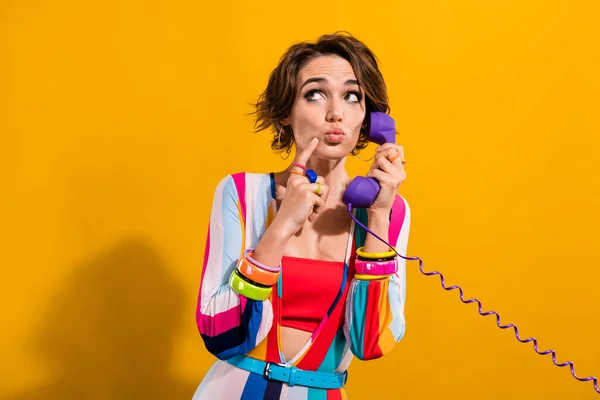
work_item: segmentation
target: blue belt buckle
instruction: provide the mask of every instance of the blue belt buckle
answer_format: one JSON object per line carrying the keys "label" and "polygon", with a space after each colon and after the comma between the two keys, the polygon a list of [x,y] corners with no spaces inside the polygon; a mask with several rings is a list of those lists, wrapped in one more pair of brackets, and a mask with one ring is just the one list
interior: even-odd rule
{"label": "blue belt buckle", "polygon": [[[300,376],[298,376],[299,371],[305,373],[309,371],[300,370],[296,367],[285,364],[279,363],[273,363],[267,362],[263,373],[263,377],[268,380],[285,383],[289,386],[295,386]],[[283,368],[287,370],[287,378],[285,373],[283,374],[285,378],[281,379],[271,377],[271,365],[276,365]]]}
{"label": "blue belt buckle", "polygon": [[[272,371],[271,370],[270,366],[274,363],[268,362],[265,364],[265,367],[263,373],[263,377],[268,380],[273,381],[278,381],[279,383],[279,380],[273,379],[270,375]],[[291,368],[285,364],[279,363],[274,364],[285,368]]]}
{"label": "blue belt buckle", "polygon": [[268,362],[265,365],[265,367],[263,373],[263,377],[268,380],[271,380],[270,375],[271,371],[270,367],[272,363]]}

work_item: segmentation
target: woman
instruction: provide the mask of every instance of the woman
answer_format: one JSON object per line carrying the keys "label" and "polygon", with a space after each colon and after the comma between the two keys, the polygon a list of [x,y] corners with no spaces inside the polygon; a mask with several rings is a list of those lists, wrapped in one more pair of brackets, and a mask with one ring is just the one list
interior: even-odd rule
{"label": "woman", "polygon": [[[324,35],[315,43],[300,43],[288,49],[271,75],[267,87],[256,105],[257,130],[274,128],[273,149],[287,153],[295,146],[297,155],[286,170],[269,174],[240,173],[228,176],[219,183],[214,196],[197,309],[197,324],[207,349],[219,359],[211,368],[196,391],[194,399],[344,399],[348,367],[354,355],[363,361],[378,358],[390,351],[404,335],[405,261],[399,258],[382,242],[354,223],[341,199],[350,179],[344,167],[347,156],[356,154],[368,144],[369,112],[389,112],[385,84],[374,55],[365,45],[349,34]],[[396,247],[399,254],[405,254],[411,214],[406,201],[396,193],[405,178],[402,146],[387,143],[379,147],[367,176],[377,179],[381,187],[375,202],[367,209],[354,210],[355,216],[373,232]]]}

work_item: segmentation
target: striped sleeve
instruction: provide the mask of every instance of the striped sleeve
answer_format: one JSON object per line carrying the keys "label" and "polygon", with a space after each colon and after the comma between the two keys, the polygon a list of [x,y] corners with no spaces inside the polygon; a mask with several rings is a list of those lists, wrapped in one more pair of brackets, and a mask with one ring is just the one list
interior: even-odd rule
{"label": "striped sleeve", "polygon": [[[344,326],[344,331],[352,352],[358,358],[362,360],[369,360],[379,358],[391,351],[395,344],[401,340],[405,331],[405,322],[404,309],[406,293],[406,260],[398,257],[398,272],[387,279],[370,281],[353,279],[348,293]],[[406,256],[406,252],[410,225],[410,210],[408,204],[401,196],[397,196],[392,212],[389,230],[390,243],[395,243],[396,250],[402,255]]]}
{"label": "striped sleeve", "polygon": [[269,300],[257,301],[245,298],[234,291],[228,282],[229,278],[245,248],[246,211],[245,206],[245,174],[228,175],[218,185],[214,195],[205,250],[201,281],[196,312],[197,326],[208,351],[220,359],[228,359],[236,355],[245,354],[254,348],[264,339],[271,328],[273,320],[273,310]]}

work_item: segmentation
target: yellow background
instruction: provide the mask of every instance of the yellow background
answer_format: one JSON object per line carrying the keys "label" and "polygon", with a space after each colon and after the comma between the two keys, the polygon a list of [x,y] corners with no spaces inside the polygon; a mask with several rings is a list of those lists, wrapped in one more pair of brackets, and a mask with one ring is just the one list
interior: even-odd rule
{"label": "yellow background", "polygon": [[[449,284],[461,284],[468,296],[481,298],[485,308],[499,311],[505,323],[518,323],[523,337],[537,336],[542,349],[556,349],[559,361],[573,360],[579,376],[600,375],[600,348],[597,342],[600,321],[599,268],[600,185],[598,155],[600,124],[600,2],[593,0],[482,1],[478,0],[391,1],[372,3],[353,1],[255,2],[141,1],[4,1],[0,6],[0,194],[2,289],[0,397],[10,399],[180,399],[190,398],[213,359],[205,350],[195,327],[194,314],[211,198],[215,185],[225,174],[241,171],[266,172],[287,165],[270,151],[268,133],[253,134],[250,103],[256,100],[279,57],[291,43],[346,29],[367,43],[378,56],[388,85],[392,110],[406,153],[408,178],[401,190],[413,208],[409,255],[423,257],[426,270],[442,270]],[[512,331],[497,329],[493,317],[478,317],[475,305],[462,305],[456,292],[442,291],[437,278],[420,275],[417,262],[408,262],[407,335],[387,358],[351,364],[348,392],[351,399],[599,399],[590,382],[583,383],[515,339]],[[351,175],[366,173],[369,165],[353,158],[347,165]]]}

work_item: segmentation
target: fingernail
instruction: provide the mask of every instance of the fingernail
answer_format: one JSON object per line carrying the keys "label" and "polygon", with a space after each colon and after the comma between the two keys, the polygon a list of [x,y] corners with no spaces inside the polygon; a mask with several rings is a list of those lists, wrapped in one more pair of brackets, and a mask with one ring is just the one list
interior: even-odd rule
{"label": "fingernail", "polygon": [[316,143],[318,142],[318,138],[316,137],[314,137],[311,141],[311,145]]}

